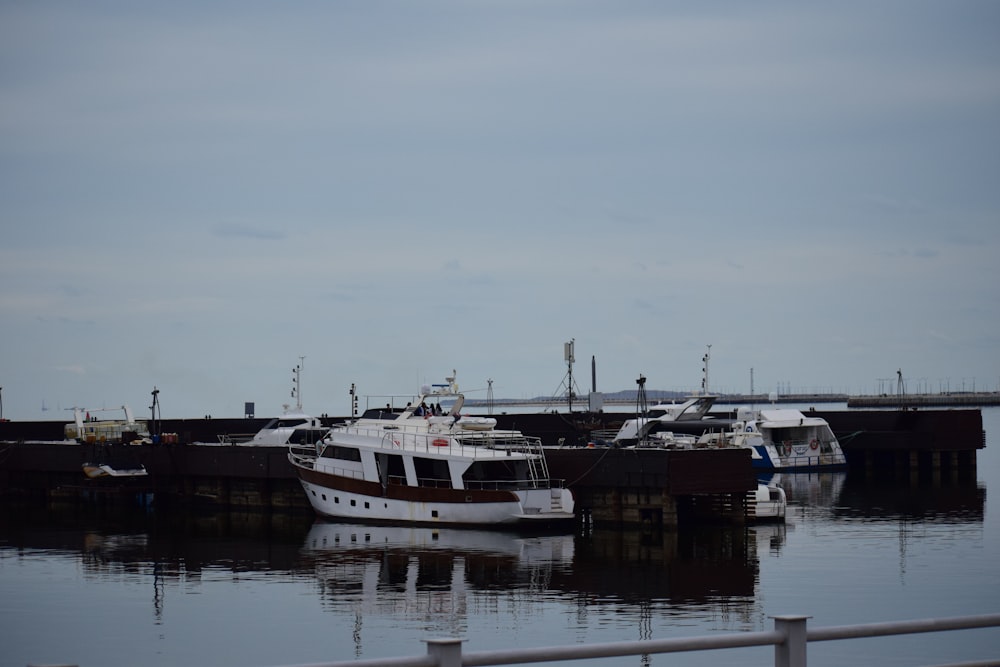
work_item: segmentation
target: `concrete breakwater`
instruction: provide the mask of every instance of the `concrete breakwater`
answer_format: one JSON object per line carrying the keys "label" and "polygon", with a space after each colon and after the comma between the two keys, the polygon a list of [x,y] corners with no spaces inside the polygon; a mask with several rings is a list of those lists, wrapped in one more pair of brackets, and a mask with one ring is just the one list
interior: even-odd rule
{"label": "concrete breakwater", "polygon": [[909,409],[933,407],[970,407],[970,408],[1000,405],[1000,392],[969,392],[967,393],[932,394],[914,394],[894,395],[888,394],[876,396],[852,396],[847,399],[847,407],[852,408],[888,408]]}
{"label": "concrete breakwater", "polygon": [[[157,432],[178,435],[154,444],[89,443],[81,444],[61,442],[63,422],[0,422],[0,495],[104,497],[113,494],[154,495],[158,505],[173,502],[196,503],[237,508],[311,512],[284,448],[229,445],[224,435],[254,433],[267,419],[198,419],[158,421]],[[542,439],[549,449],[550,476],[563,480],[575,495],[580,512],[596,523],[677,526],[688,520],[722,519],[738,521],[746,518],[745,493],[756,485],[748,450],[639,451],[568,446],[586,444],[591,430],[615,428],[632,415],[623,413],[548,413],[496,415],[499,428],[514,428]],[[828,420],[844,447],[850,466],[868,477],[888,476],[913,479],[926,474],[964,476],[975,473],[976,452],[985,445],[980,410],[875,410],[811,412]],[[146,477],[87,480],[82,473],[82,464],[105,456],[140,463],[149,471]],[[716,415],[722,424],[728,413]],[[327,425],[342,420],[325,418]]]}
{"label": "concrete breakwater", "polygon": [[[0,444],[0,495],[51,499],[79,497],[97,500],[113,497],[154,497],[158,506],[178,503],[252,510],[312,511],[283,447],[200,445],[65,444],[24,442]],[[746,493],[757,486],[747,450],[697,450],[687,451],[566,448],[549,453],[549,476],[562,480],[574,494],[579,514],[596,524],[676,526],[685,521],[718,520],[736,522],[746,521]],[[97,457],[141,464],[149,473],[144,477],[86,479],[82,472],[82,464]]]}

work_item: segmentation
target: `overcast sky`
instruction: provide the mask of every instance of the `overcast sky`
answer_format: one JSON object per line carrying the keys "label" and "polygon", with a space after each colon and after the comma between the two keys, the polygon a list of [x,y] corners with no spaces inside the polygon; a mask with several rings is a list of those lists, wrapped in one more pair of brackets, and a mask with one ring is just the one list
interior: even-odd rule
{"label": "overcast sky", "polygon": [[164,417],[242,416],[244,401],[255,401],[258,416],[274,416],[290,400],[292,368],[305,356],[302,392],[307,412],[347,415],[350,383],[362,394],[411,393],[455,370],[468,396],[519,398],[560,394],[567,373],[562,344],[575,338],[577,385],[589,392],[594,356],[599,391],[633,389],[640,372],[651,389],[696,390],[707,345],[711,346],[710,390],[736,392],[755,390],[874,392],[901,368],[909,389],[999,389],[1000,368],[1000,3],[990,2],[693,3],[576,1],[356,2],[3,2],[0,6],[0,382],[5,418],[64,419],[73,405],[94,409],[127,404],[144,414],[157,386]]}

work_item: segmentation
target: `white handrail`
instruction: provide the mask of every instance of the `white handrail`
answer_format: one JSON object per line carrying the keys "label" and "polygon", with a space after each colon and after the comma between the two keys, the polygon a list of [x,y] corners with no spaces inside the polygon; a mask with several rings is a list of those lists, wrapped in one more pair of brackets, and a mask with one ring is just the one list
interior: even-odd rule
{"label": "white handrail", "polygon": [[[378,664],[399,667],[460,667],[519,664],[550,661],[589,660],[595,658],[724,649],[774,645],[774,667],[805,667],[808,642],[992,627],[1000,627],[1000,613],[986,615],[887,622],[807,629],[808,615],[773,616],[774,630],[664,639],[467,652],[462,651],[463,639],[451,638],[426,640],[428,654],[405,657],[313,663],[308,667],[373,667]],[[972,662],[959,663],[964,667],[999,664],[1000,659],[994,657]]]}

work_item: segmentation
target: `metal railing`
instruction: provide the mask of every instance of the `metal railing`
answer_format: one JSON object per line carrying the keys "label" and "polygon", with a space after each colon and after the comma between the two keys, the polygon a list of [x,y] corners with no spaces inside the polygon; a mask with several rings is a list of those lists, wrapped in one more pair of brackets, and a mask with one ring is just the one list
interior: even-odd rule
{"label": "metal railing", "polygon": [[397,425],[393,424],[391,428],[381,429],[369,426],[344,425],[337,428],[338,433],[375,437],[380,438],[380,449],[399,452],[403,448],[426,453],[446,451],[450,453],[479,458],[502,458],[514,453],[544,456],[544,451],[540,438],[512,432],[499,431],[453,430],[447,429],[431,430],[418,426],[403,424]]}
{"label": "metal railing", "polygon": [[[794,615],[774,616],[773,630],[657,640],[649,640],[466,652],[462,650],[463,640],[456,638],[426,640],[427,654],[416,656],[343,661],[326,663],[311,663],[308,667],[458,667],[521,664],[554,661],[587,660],[603,658],[774,645],[774,667],[806,667],[808,642],[850,639],[993,627],[1000,627],[1000,613],[986,615],[874,623],[809,629],[807,625],[808,616]],[[1000,665],[1000,656],[970,662],[954,663],[938,667],[966,667]]]}

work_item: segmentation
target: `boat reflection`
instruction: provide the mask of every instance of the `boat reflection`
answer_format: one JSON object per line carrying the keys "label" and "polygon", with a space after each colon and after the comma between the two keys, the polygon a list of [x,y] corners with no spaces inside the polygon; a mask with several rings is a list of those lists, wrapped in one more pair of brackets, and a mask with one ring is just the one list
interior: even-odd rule
{"label": "boat reflection", "polygon": [[437,609],[463,615],[482,595],[501,590],[519,600],[534,596],[571,598],[585,604],[624,603],[648,604],[666,610],[704,606],[733,605],[744,608],[748,618],[758,612],[754,600],[757,577],[757,531],[764,531],[766,540],[774,541],[773,527],[715,527],[684,532],[602,531],[572,535],[522,535],[506,532],[440,528],[369,527],[350,524],[317,522],[310,530],[303,547],[303,560],[312,562],[325,604],[334,609],[349,606],[358,613],[392,610],[405,615],[413,610]]}
{"label": "boat reflection", "polygon": [[852,471],[848,472],[780,473],[769,475],[765,479],[785,489],[788,505],[788,517],[790,521],[827,517],[845,520],[913,520],[982,522],[985,510],[986,488],[971,477],[947,476],[905,476],[891,483]]}
{"label": "boat reflection", "polygon": [[554,569],[571,567],[574,547],[574,534],[541,535],[453,528],[375,526],[317,521],[308,532],[301,553],[303,563],[313,567],[325,592],[336,593],[338,597],[344,593],[363,590],[369,577],[375,576],[373,592],[414,592],[452,590],[460,593],[467,589],[481,590],[519,588],[537,590],[548,581]]}

